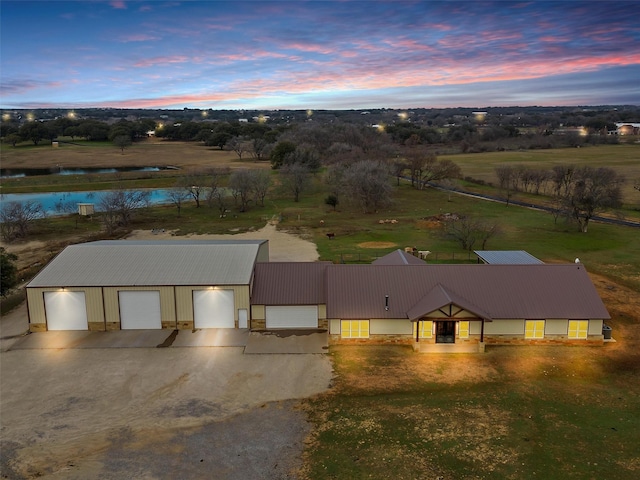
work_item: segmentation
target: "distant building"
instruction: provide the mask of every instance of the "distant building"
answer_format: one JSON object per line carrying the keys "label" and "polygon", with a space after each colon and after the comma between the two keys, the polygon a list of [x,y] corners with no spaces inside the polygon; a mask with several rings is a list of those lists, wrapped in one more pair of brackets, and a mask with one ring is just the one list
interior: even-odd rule
{"label": "distant building", "polygon": [[618,135],[640,135],[640,123],[616,123],[617,128],[616,133]]}

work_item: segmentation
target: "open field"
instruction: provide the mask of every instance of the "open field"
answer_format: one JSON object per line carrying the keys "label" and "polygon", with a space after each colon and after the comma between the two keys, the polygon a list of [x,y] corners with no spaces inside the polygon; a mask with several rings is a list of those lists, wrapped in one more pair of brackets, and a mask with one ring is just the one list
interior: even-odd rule
{"label": "open field", "polygon": [[495,172],[495,166],[506,163],[540,169],[550,169],[555,165],[565,164],[580,165],[588,165],[595,168],[602,167],[609,167],[625,177],[626,183],[623,187],[623,196],[625,203],[638,206],[640,202],[640,193],[632,187],[640,182],[640,143],[634,144],[587,146],[580,148],[549,149],[478,153],[471,154],[445,155],[439,157],[452,160],[460,166],[464,175],[490,182],[497,186],[498,182]]}

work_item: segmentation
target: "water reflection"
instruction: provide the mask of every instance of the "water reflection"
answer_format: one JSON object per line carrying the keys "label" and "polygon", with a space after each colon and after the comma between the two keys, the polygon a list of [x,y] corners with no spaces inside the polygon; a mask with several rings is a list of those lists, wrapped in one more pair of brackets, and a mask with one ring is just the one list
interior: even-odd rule
{"label": "water reflection", "polygon": [[16,178],[49,175],[74,175],[97,174],[111,174],[125,172],[156,172],[164,170],[175,170],[178,168],[172,167],[128,167],[106,168],[75,168],[71,167],[67,168],[59,166],[42,169],[19,169],[14,168],[6,169],[4,168],[0,169],[0,178]]}
{"label": "water reflection", "polygon": [[[3,204],[11,202],[36,202],[42,205],[43,209],[48,216],[64,215],[78,212],[77,203],[91,203],[95,204],[95,210],[100,212],[100,199],[109,191],[85,191],[83,192],[69,192],[37,193],[15,194],[0,194],[0,202]],[[170,203],[168,196],[170,190],[166,189],[154,189],[150,191],[149,204],[163,204]]]}

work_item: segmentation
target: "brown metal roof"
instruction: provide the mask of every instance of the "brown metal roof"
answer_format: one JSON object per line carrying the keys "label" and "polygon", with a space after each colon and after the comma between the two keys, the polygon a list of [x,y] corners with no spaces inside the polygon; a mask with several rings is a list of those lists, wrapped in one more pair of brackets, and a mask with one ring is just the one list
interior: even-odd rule
{"label": "brown metal roof", "polygon": [[[376,318],[410,318],[409,313],[416,314],[413,309],[420,306],[421,300],[439,284],[459,301],[463,299],[478,310],[477,314],[495,319],[544,319],[548,318],[571,319],[610,318],[583,265],[475,265],[386,266],[370,265],[332,265],[327,270],[327,318],[357,319]],[[422,308],[429,308],[441,301],[436,296],[432,302],[428,298]],[[389,295],[389,310],[385,310],[385,295]]]}
{"label": "brown metal roof", "polygon": [[451,304],[457,305],[467,311],[487,320],[491,320],[491,316],[482,309],[465,299],[454,293],[449,291],[441,285],[439,283],[432,289],[410,309],[407,313],[408,318],[413,320]]}
{"label": "brown metal roof", "polygon": [[398,249],[384,256],[379,258],[372,262],[372,265],[411,265],[409,264],[418,265],[422,265],[427,264],[423,260],[399,249]]}
{"label": "brown metal roof", "polygon": [[267,263],[256,263],[255,271],[254,286],[252,294],[251,303],[261,305],[314,305],[326,303],[325,272],[331,262],[269,262]]}

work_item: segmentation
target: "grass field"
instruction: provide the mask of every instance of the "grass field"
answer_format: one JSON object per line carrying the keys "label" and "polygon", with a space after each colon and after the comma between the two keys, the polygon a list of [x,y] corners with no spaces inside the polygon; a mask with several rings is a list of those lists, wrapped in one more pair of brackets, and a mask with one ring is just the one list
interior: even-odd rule
{"label": "grass field", "polygon": [[[138,211],[129,229],[164,228],[178,233],[227,233],[262,227],[270,217],[280,218],[280,228],[303,235],[316,242],[322,260],[368,262],[395,249],[410,246],[432,251],[433,261],[474,261],[472,256],[442,234],[442,226],[433,216],[449,212],[500,223],[501,233],[489,241],[488,249],[526,250],[547,262],[572,262],[577,256],[584,263],[610,312],[615,342],[602,347],[488,347],[485,355],[419,355],[404,347],[332,347],[330,351],[336,371],[335,386],[330,393],[304,402],[304,407],[316,428],[306,450],[304,478],[366,479],[467,479],[490,478],[523,479],[637,479],[640,475],[640,243],[638,229],[594,223],[584,235],[575,227],[542,212],[440,192],[436,190],[417,191],[404,184],[394,189],[393,205],[375,214],[364,215],[343,200],[335,212],[324,203],[326,187],[318,180],[297,204],[274,189],[263,207],[253,206],[246,214],[234,211],[222,220],[216,210],[187,203],[179,217],[174,206],[155,207]],[[253,166],[253,162],[239,162],[225,154],[194,145],[166,144],[149,146],[136,145],[122,155],[106,146],[96,147],[88,165],[86,147],[79,147],[76,166],[154,165],[161,160],[185,167],[210,165]],[[99,219],[72,217],[44,219],[37,224],[21,262],[33,271],[66,244],[104,237]],[[5,182],[3,188],[64,189],[88,184],[107,188],[122,180],[128,186],[166,187],[176,179],[171,174],[145,177],[42,178]],[[520,152],[451,157],[470,176],[489,179],[496,161],[523,162]],[[615,156],[629,176],[637,166],[637,146],[587,147],[593,166]],[[67,147],[54,151],[51,146],[26,149],[7,159],[15,165],[30,164],[34,153],[40,166],[51,165]],[[565,163],[574,150],[521,152],[533,162]],[[378,223],[393,218],[397,223]],[[332,241],[325,234],[335,233]]]}
{"label": "grass field", "polygon": [[604,145],[575,148],[495,152],[451,155],[439,157],[452,160],[460,166],[464,176],[469,176],[498,185],[495,173],[495,167],[501,164],[521,165],[532,168],[541,169],[550,169],[555,165],[567,164],[576,165],[588,165],[596,168],[605,166],[614,169],[627,180],[623,188],[623,196],[625,203],[637,206],[640,205],[640,193],[632,187],[640,183],[640,144],[622,144],[620,145]]}

